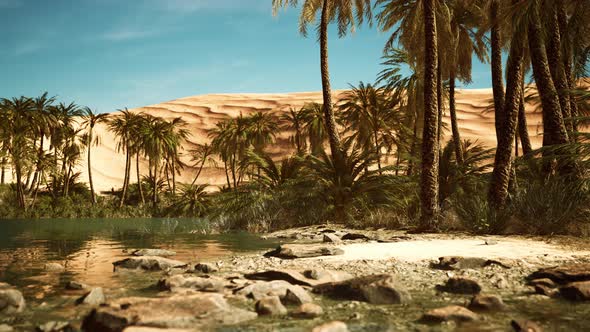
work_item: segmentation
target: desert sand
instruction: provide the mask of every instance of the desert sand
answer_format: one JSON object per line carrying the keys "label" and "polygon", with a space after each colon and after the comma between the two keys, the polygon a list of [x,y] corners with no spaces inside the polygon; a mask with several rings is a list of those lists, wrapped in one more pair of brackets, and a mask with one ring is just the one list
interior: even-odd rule
{"label": "desert sand", "polygon": [[[181,116],[187,123],[192,135],[184,145],[182,160],[192,166],[188,152],[197,144],[209,142],[208,131],[219,121],[242,114],[246,116],[256,112],[274,112],[278,114],[288,111],[290,107],[299,108],[309,102],[322,102],[321,92],[302,92],[298,93],[254,94],[212,94],[188,97],[130,110],[136,112],[142,112],[168,119]],[[460,131],[463,139],[476,140],[488,147],[495,147],[496,143],[493,112],[490,108],[492,97],[492,89],[457,90],[457,112]],[[92,168],[95,187],[96,191],[107,191],[121,187],[125,165],[125,154],[116,150],[116,141],[114,135],[107,130],[105,125],[99,125],[95,131],[101,138],[101,145],[92,148]],[[535,111],[535,106],[527,105],[527,118],[533,147],[539,147],[541,143],[540,131],[541,121],[541,114]],[[207,183],[213,186],[222,186],[225,182],[223,169],[207,166],[199,178],[199,183]],[[289,133],[280,133],[277,138],[277,142],[267,149],[276,159],[290,154],[293,150],[288,141]],[[196,167],[187,167],[177,179],[180,183],[191,183],[196,172]],[[85,157],[78,166],[83,182],[88,180],[86,160]],[[144,175],[147,171],[147,162],[143,160],[140,167]],[[333,91],[334,100],[338,100],[344,91]],[[447,110],[443,120],[449,125],[450,118]],[[132,167],[131,179],[136,179],[135,167]],[[446,137],[449,138],[450,132],[446,132]]]}

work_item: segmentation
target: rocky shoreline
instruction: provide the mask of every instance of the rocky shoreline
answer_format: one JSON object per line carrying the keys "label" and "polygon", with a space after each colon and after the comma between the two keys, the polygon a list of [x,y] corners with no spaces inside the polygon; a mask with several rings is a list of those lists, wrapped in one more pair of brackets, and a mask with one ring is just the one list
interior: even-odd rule
{"label": "rocky shoreline", "polygon": [[[79,281],[70,281],[63,285],[75,298],[74,303],[67,302],[81,318],[47,322],[34,328],[38,331],[201,331],[206,330],[235,331],[396,331],[400,330],[433,331],[457,330],[464,331],[552,331],[564,321],[571,321],[570,330],[584,323],[590,308],[590,255],[585,251],[575,251],[563,246],[563,255],[556,249],[545,254],[517,257],[508,253],[503,257],[481,257],[468,252],[460,256],[437,256],[437,252],[430,253],[434,259],[407,260],[390,257],[383,259],[358,259],[350,254],[352,248],[399,243],[412,244],[443,239],[459,242],[473,237],[461,235],[415,235],[391,231],[353,231],[330,226],[315,226],[284,231],[265,235],[285,241],[277,249],[269,252],[227,257],[218,261],[187,263],[173,260],[174,252],[156,249],[144,249],[130,252],[129,257],[113,263],[114,273],[122,271],[156,276],[160,280],[150,284],[138,284],[137,289],[152,288],[153,296],[122,296],[105,285],[90,287]],[[18,318],[26,306],[22,292],[3,283],[0,288],[1,331],[21,330],[27,324]],[[500,249],[507,236],[476,239],[483,248],[496,245]],[[59,264],[48,263],[45,269],[59,271]],[[551,317],[543,314],[557,311],[559,317]],[[395,246],[381,247],[394,252]]]}

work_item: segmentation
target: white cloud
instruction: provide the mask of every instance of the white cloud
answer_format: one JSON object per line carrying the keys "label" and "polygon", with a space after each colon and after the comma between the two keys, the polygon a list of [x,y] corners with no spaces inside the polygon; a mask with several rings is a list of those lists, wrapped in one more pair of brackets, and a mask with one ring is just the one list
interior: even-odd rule
{"label": "white cloud", "polygon": [[137,29],[126,27],[114,30],[113,30],[102,35],[101,37],[105,40],[118,42],[119,41],[126,41],[138,39],[142,39],[151,37],[155,36],[159,34],[159,32],[155,30],[147,30]]}

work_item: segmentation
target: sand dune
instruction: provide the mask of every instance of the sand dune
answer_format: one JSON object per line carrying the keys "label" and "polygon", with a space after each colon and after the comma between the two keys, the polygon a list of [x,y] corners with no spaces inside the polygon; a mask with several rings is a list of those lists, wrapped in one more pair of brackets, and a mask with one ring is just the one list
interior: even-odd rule
{"label": "sand dune", "polygon": [[[210,141],[206,132],[215,126],[217,122],[240,114],[247,115],[257,112],[285,112],[291,107],[298,108],[309,102],[322,102],[321,92],[303,92],[299,93],[253,94],[213,94],[188,97],[131,110],[135,112],[142,112],[168,119],[181,116],[187,123],[192,135],[184,147],[182,160],[191,165],[188,151],[197,143],[202,144]],[[491,89],[478,89],[476,90],[459,90],[456,95],[460,131],[464,139],[476,140],[489,147],[494,147],[496,143],[493,111],[489,110],[492,93]],[[96,191],[109,191],[122,185],[125,162],[125,154],[117,152],[115,137],[101,125],[95,130],[102,140],[101,145],[92,149],[92,164]],[[542,114],[534,112],[534,107],[528,106],[527,111],[529,130],[535,148],[541,145],[541,138],[538,134]],[[198,182],[214,185],[222,185],[226,182],[223,170],[209,167],[204,170]],[[277,138],[277,142],[269,147],[269,152],[276,157],[285,156],[293,151],[287,140],[288,133],[281,133]],[[191,183],[197,168],[187,167],[178,178],[179,182]],[[87,168],[85,158],[77,168],[82,174],[82,180],[87,182]],[[144,175],[147,171],[147,164],[145,160],[140,160],[140,170]],[[334,91],[334,100],[337,100],[344,91]],[[131,177],[136,180],[135,166],[133,167]],[[444,119],[446,123],[450,122],[449,114],[445,114]],[[447,139],[451,134],[446,132]]]}

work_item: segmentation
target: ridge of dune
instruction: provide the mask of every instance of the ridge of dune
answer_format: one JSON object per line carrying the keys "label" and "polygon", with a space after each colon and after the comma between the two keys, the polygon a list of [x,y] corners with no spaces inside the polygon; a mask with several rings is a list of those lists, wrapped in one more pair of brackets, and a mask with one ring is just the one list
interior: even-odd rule
{"label": "ridge of dune", "polygon": [[[141,112],[162,117],[168,120],[180,116],[188,123],[187,127],[192,135],[184,145],[181,158],[187,165],[192,165],[188,151],[196,145],[210,142],[207,132],[219,121],[242,114],[246,116],[256,112],[274,112],[278,114],[288,111],[289,107],[298,108],[309,102],[322,102],[322,92],[296,92],[294,93],[240,93],[232,94],[220,93],[185,97],[157,104],[131,109],[132,112]],[[456,93],[458,124],[463,139],[476,140],[488,147],[496,147],[496,141],[493,112],[489,109],[492,99],[492,89],[458,89]],[[121,187],[125,166],[125,155],[116,150],[116,139],[103,123],[95,127],[95,133],[101,137],[101,145],[92,148],[92,169],[95,188],[98,191],[107,191]],[[533,147],[539,147],[543,140],[538,134],[538,128],[541,123],[541,114],[535,111],[534,105],[526,105],[527,119]],[[269,153],[274,157],[279,158],[294,152],[288,141],[289,133],[283,132],[277,136],[277,142],[268,147]],[[208,166],[204,168],[198,183],[207,183],[214,186],[222,186],[225,182],[225,176],[222,169]],[[191,183],[196,172],[196,167],[187,166],[177,178],[180,183]],[[86,158],[84,157],[78,167],[82,181],[88,181]],[[144,176],[147,172],[147,160],[140,160],[140,171]],[[332,98],[336,101],[346,90],[335,90]],[[442,120],[450,126],[450,116],[447,111]],[[132,183],[137,177],[134,164],[131,173]],[[451,136],[448,130],[445,134],[447,139]]]}

